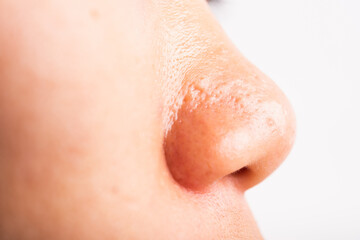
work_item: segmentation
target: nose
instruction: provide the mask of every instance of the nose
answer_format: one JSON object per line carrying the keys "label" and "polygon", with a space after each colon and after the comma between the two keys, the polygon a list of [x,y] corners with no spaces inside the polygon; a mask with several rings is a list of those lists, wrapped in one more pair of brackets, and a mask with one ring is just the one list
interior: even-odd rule
{"label": "nose", "polygon": [[[250,188],[264,179],[279,166],[290,150],[294,140],[295,130],[295,118],[291,107],[285,96],[274,86],[269,87],[270,83],[264,83],[270,79],[261,79],[255,80],[251,79],[229,80],[221,86],[205,87],[198,83],[191,86],[172,126],[165,139],[165,155],[169,169],[175,179],[182,185],[190,189],[199,190],[203,189],[215,182],[231,176],[243,190]],[[217,85],[215,79],[213,84]]]}
{"label": "nose", "polygon": [[[212,29],[208,29],[208,33],[212,31],[217,39],[212,42],[210,38],[200,41],[201,33],[194,44],[195,48],[203,51],[190,60],[182,57],[180,66],[186,66],[179,89],[170,102],[174,103],[169,111],[173,117],[166,129],[164,144],[164,151],[168,167],[173,177],[180,185],[193,190],[200,190],[205,189],[216,182],[231,179],[244,191],[260,182],[275,170],[287,156],[293,144],[295,133],[295,118],[291,105],[284,94],[273,81],[242,56],[217,26]],[[184,46],[192,46],[189,40]],[[201,48],[196,48],[199,43],[203,44]]]}

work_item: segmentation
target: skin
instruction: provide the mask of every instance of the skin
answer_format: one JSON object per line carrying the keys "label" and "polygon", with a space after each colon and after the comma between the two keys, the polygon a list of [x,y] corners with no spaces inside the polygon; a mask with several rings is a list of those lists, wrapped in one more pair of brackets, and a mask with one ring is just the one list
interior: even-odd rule
{"label": "skin", "polygon": [[271,80],[241,55],[225,34],[211,13],[206,1],[200,0],[119,0],[115,1],[81,0],[22,1],[0,0],[0,239],[233,239],[262,239],[245,199],[244,192],[261,181],[277,168],[289,152],[294,140],[295,124],[294,114],[285,96]]}

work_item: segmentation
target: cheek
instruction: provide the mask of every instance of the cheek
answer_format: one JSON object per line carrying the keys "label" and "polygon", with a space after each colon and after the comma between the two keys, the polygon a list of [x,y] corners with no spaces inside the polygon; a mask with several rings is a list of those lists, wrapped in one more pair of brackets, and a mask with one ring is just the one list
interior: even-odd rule
{"label": "cheek", "polygon": [[[132,220],[144,216],[135,209],[152,210],[145,207],[158,179],[161,162],[161,141],[160,120],[152,60],[152,50],[143,19],[139,17],[141,9],[132,5],[140,1],[129,1],[133,7],[126,8],[118,3],[93,4],[88,1],[65,2],[55,1],[36,4],[5,1],[0,4],[0,115],[0,239],[7,232],[15,239],[22,239],[28,236],[38,239],[66,239],[81,238],[92,239],[91,235],[98,235],[95,239],[127,232],[125,221],[130,214]],[[129,20],[138,28],[129,27]]]}

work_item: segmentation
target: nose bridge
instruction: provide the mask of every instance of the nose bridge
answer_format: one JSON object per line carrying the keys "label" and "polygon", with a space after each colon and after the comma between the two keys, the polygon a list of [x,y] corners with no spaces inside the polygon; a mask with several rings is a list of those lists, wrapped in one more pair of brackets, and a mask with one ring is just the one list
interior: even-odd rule
{"label": "nose bridge", "polygon": [[238,94],[245,94],[255,96],[252,92],[268,88],[274,88],[274,84],[263,80],[265,79],[257,69],[243,57],[235,46],[227,36],[212,14],[205,1],[166,1],[161,8],[163,13],[158,16],[163,16],[156,25],[162,27],[155,27],[158,33],[155,44],[156,54],[160,56],[155,64],[162,67],[157,69],[163,100],[163,124],[166,134],[169,130],[177,117],[177,113],[185,100],[189,98],[189,94],[193,94],[203,90],[203,93],[209,93],[213,90],[222,91],[225,87],[235,86],[235,90],[240,90],[242,85],[244,91],[238,91]]}

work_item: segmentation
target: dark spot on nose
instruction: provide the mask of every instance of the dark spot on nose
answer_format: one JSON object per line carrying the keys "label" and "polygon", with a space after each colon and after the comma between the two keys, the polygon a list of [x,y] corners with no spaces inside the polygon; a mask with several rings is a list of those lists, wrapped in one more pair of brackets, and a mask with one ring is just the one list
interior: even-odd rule
{"label": "dark spot on nose", "polygon": [[117,186],[113,186],[111,189],[112,194],[117,195],[119,192],[119,190]]}
{"label": "dark spot on nose", "polygon": [[90,10],[90,16],[93,18],[91,19],[97,20],[99,18],[99,14],[98,10],[94,9]]}

